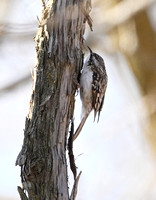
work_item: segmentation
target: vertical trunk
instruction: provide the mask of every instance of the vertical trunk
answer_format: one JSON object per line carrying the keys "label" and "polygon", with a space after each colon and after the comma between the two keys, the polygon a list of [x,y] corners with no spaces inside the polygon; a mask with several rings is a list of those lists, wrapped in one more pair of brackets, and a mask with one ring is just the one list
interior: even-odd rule
{"label": "vertical trunk", "polygon": [[21,167],[21,177],[23,188],[27,193],[28,197],[20,192],[21,199],[41,200],[48,199],[69,200],[67,171],[66,154],[66,142],[70,121],[73,117],[74,101],[74,96],[76,89],[76,82],[83,63],[83,54],[82,50],[83,44],[83,36],[85,29],[85,21],[90,19],[88,14],[90,7],[90,0],[77,1],[61,0],[54,0],[52,5],[52,0],[49,0],[44,7],[41,24],[38,32],[36,38],[37,45],[36,49],[37,53],[37,64],[34,69],[34,82],[30,106],[29,114],[26,120],[24,135],[24,142],[21,151],[15,163]]}

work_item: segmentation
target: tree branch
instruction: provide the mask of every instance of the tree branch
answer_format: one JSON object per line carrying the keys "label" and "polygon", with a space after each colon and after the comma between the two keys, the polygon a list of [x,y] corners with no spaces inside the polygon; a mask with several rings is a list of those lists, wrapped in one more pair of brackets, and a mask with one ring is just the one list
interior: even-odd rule
{"label": "tree branch", "polygon": [[[23,185],[23,189],[28,193],[28,199],[35,200],[51,199],[54,200],[69,200],[68,183],[66,152],[67,137],[69,128],[70,121],[73,117],[75,97],[76,88],[75,79],[78,79],[83,62],[83,50],[82,52],[84,37],[86,16],[89,16],[90,6],[90,0],[77,1],[59,0],[55,1],[49,0],[47,3],[42,15],[42,19],[39,30],[35,39],[37,43],[36,49],[37,53],[37,64],[34,69],[34,83],[29,112],[25,125],[24,138],[22,149],[17,157],[16,164],[21,167],[21,180]],[[80,175],[76,178],[74,186],[73,199],[75,199],[78,182]],[[82,10],[82,5],[87,14],[85,16]],[[48,49],[50,49],[50,57],[49,54]]]}

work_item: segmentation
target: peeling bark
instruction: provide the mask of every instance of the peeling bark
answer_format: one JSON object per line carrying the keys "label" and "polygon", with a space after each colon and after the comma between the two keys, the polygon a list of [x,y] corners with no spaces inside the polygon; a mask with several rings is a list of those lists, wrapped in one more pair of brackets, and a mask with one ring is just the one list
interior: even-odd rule
{"label": "peeling bark", "polygon": [[[91,23],[89,16],[90,8],[91,10],[90,0],[77,1],[61,0],[54,0],[53,2],[50,0],[44,6],[41,23],[39,27],[39,30],[35,39],[37,43],[36,49],[37,55],[37,64],[34,69],[34,84],[32,90],[32,94],[29,113],[26,119],[23,144],[22,149],[17,158],[16,162],[21,168],[21,178],[23,189],[18,188],[21,193],[20,197],[27,198],[31,200],[51,200],[69,200],[68,183],[66,153],[66,143],[70,121],[73,117],[74,105],[74,96],[77,88],[75,82],[78,78],[83,62],[83,46],[85,27],[85,21]],[[75,193],[72,199],[76,198]],[[76,180],[78,181],[80,174]]]}

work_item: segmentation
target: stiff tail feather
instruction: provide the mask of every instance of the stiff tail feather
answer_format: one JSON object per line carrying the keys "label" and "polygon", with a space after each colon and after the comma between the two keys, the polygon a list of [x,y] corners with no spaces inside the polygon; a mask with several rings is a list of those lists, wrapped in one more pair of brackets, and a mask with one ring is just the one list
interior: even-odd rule
{"label": "stiff tail feather", "polygon": [[81,122],[78,127],[73,137],[73,141],[77,138],[80,133],[82,129],[89,114],[90,113],[86,114],[82,119]]}

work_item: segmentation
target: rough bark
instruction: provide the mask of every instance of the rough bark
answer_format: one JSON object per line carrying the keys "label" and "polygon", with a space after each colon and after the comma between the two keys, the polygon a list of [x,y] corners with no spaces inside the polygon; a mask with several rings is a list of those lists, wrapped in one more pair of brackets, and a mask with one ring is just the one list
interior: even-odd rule
{"label": "rough bark", "polygon": [[[76,84],[83,62],[83,46],[85,26],[86,20],[91,25],[89,14],[91,6],[89,0],[76,1],[74,0],[54,0],[52,5],[52,0],[49,0],[44,6],[40,27],[36,37],[37,64],[34,69],[34,84],[32,90],[32,94],[29,113],[26,119],[23,144],[22,149],[17,158],[16,162],[21,168],[21,178],[23,189],[18,187],[21,199],[40,200],[56,200],[66,200],[70,199],[68,189],[67,163],[66,160],[66,143],[70,121],[73,117],[74,103],[74,96],[76,89]],[[75,194],[71,195],[71,199],[75,199]],[[80,173],[76,180],[77,181],[79,179]]]}

